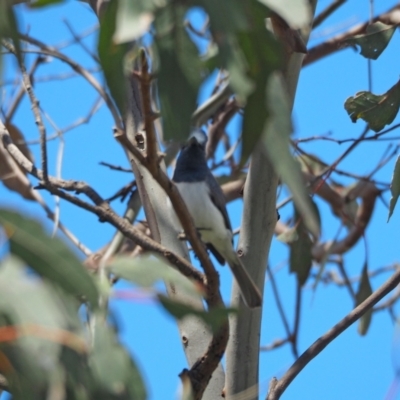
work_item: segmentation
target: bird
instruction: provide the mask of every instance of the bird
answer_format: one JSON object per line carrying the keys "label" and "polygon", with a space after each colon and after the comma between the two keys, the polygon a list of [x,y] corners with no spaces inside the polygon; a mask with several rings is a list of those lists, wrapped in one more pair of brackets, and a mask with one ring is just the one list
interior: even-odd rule
{"label": "bird", "polygon": [[205,148],[207,141],[207,135],[200,129],[194,129],[188,140],[183,146],[177,160],[172,180],[175,184],[186,205],[203,242],[221,265],[228,264],[238,284],[243,301],[250,308],[261,307],[262,297],[258,288],[250,276],[233,247],[233,235],[230,220],[226,208],[225,198],[221,188],[208,166],[206,158]]}

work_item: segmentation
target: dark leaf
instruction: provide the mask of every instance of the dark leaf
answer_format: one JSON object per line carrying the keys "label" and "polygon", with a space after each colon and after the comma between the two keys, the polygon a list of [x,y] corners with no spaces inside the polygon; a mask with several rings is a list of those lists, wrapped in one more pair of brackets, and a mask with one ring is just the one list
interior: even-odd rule
{"label": "dark leaf", "polygon": [[369,124],[370,128],[377,132],[381,130],[393,121],[397,114],[400,106],[400,80],[389,91],[382,95],[375,95],[366,91],[359,92],[353,97],[347,99],[344,106],[352,121],[355,122],[361,118]]}
{"label": "dark leaf", "polygon": [[194,316],[199,318],[209,325],[210,329],[214,332],[218,331],[218,330],[227,319],[228,315],[231,313],[235,313],[238,311],[233,308],[215,308],[209,311],[205,311],[197,309],[187,304],[182,303],[171,299],[163,295],[159,295],[158,297],[163,307],[173,316],[179,320],[187,316]]}
{"label": "dark leaf", "polygon": [[[366,262],[363,267],[361,278],[358,290],[356,294],[356,303],[355,308],[359,305],[365,300],[373,293],[368,274],[368,266]],[[360,318],[358,327],[358,331],[360,335],[365,335],[367,332],[371,322],[372,316],[372,309],[370,309]]]}
{"label": "dark leaf", "polygon": [[155,22],[157,33],[155,43],[158,55],[158,88],[163,124],[164,140],[185,141],[191,130],[191,116],[196,107],[198,91],[202,80],[202,64],[196,47],[187,33],[184,24],[185,7],[175,6],[174,8],[168,7],[158,13]]}
{"label": "dark leaf", "polygon": [[107,12],[103,14],[101,20],[98,47],[98,52],[101,64],[107,84],[112,96],[120,111],[121,115],[125,115],[128,94],[127,89],[128,85],[125,70],[125,56],[130,46],[123,44],[117,44],[114,40],[114,34],[116,27],[116,19],[118,0],[112,0],[108,5]]}
{"label": "dark leaf", "polygon": [[347,43],[359,45],[361,48],[361,55],[367,58],[376,60],[381,54],[387,46],[391,39],[397,26],[390,26],[379,21],[367,26],[365,34],[357,35],[353,37],[346,40]]}
{"label": "dark leaf", "polygon": [[309,231],[317,238],[319,237],[319,224],[312,204],[306,188],[304,182],[299,163],[295,161],[290,153],[289,146],[289,136],[292,130],[290,108],[285,93],[285,89],[281,77],[277,74],[273,74],[270,79],[267,90],[269,108],[271,115],[265,128],[262,138],[264,145],[270,159],[282,181],[288,186],[293,196],[294,203]]}
{"label": "dark leaf", "polygon": [[109,399],[107,398],[145,400],[147,397],[146,390],[140,374],[136,366],[126,350],[118,341],[116,335],[110,328],[105,325],[98,324],[94,332],[94,337],[93,350],[89,359],[89,363],[92,369],[95,379],[96,393],[96,398]]}
{"label": "dark leaf", "polygon": [[78,296],[84,296],[95,309],[98,305],[98,289],[92,278],[71,250],[58,238],[52,238],[44,232],[43,228],[38,222],[24,217],[15,212],[3,209],[0,209],[0,223],[4,229],[9,239],[11,252],[23,260],[40,275],[48,279],[70,294]]}
{"label": "dark leaf", "polygon": [[34,8],[40,8],[45,7],[51,5],[59,4],[64,2],[66,0],[39,0],[29,3],[29,7]]}
{"label": "dark leaf", "polygon": [[[18,25],[17,18],[14,11],[13,6],[13,2],[9,0],[1,0],[0,3],[0,48],[2,38],[11,39],[14,45],[19,64],[22,60],[22,56],[19,39]],[[0,54],[0,72],[1,70],[1,52]]]}
{"label": "dark leaf", "polygon": [[398,157],[396,161],[390,188],[392,196],[390,200],[389,210],[388,221],[392,215],[397,202],[398,198],[400,194],[400,157]]}
{"label": "dark leaf", "polygon": [[297,235],[297,239],[293,240],[290,244],[290,273],[296,273],[298,281],[301,286],[304,285],[307,280],[312,264],[312,242],[302,218],[296,210],[294,218],[296,226],[295,228]]}
{"label": "dark leaf", "polygon": [[[82,355],[87,350],[87,344],[78,315],[78,302],[46,281],[38,280],[36,276],[27,273],[26,269],[16,257],[10,257],[3,261],[0,270],[0,337],[1,351],[7,361],[9,368],[1,369],[10,384],[15,399],[33,399],[43,398],[47,386],[59,384],[59,356],[62,346]],[[5,340],[1,340],[3,331]]]}

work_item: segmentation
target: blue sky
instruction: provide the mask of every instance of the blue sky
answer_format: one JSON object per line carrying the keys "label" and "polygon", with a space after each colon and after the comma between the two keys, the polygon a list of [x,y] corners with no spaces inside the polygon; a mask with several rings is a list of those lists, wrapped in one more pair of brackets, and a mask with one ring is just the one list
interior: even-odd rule
{"label": "blue sky", "polygon": [[[350,328],[330,345],[301,372],[282,397],[286,400],[299,399],[384,399],[399,364],[396,329],[386,312],[374,314],[371,328],[365,338],[358,336],[356,324]],[[302,69],[293,113],[294,137],[298,138],[325,134],[329,131],[338,139],[358,137],[364,127],[362,122],[352,124],[343,106],[345,99],[359,91],[368,89],[367,61],[354,50],[346,49]],[[175,399],[179,383],[178,374],[186,365],[175,321],[155,303],[113,300],[110,305],[119,323],[123,342],[128,346],[141,368],[150,393],[150,399]],[[102,196],[108,197],[131,180],[131,175],[112,171],[97,164],[101,161],[129,167],[124,154],[112,136],[112,121],[104,104],[89,122],[64,135],[65,145],[62,172],[64,178],[85,180],[98,190]],[[79,77],[56,82],[40,82],[40,77],[69,72],[68,66],[56,60],[39,67],[35,89],[42,107],[60,128],[87,114],[95,101],[97,95],[86,82]],[[303,351],[352,309],[353,303],[345,289],[320,284],[315,294],[311,289],[306,290],[303,298],[299,350]],[[42,11],[32,11],[20,6],[20,25],[34,37],[52,45],[58,45],[71,36],[63,20],[68,20],[76,32],[82,32],[97,24],[96,19],[89,7],[80,2],[68,2],[64,5],[52,7]],[[387,210],[380,200],[366,234],[369,269],[391,264],[399,259],[398,249],[400,213],[397,209],[387,224]],[[62,201],[61,206],[61,219],[91,250],[96,250],[107,242],[115,231],[111,226],[100,224],[94,216]],[[389,46],[378,60],[372,63],[373,93],[384,93],[399,80],[400,60],[397,52],[400,44],[399,32],[396,32]],[[273,269],[280,268],[276,275],[278,285],[290,323],[292,324],[296,277],[289,275],[287,263],[288,256],[287,247],[273,238],[269,264]],[[318,29],[310,43],[311,47],[325,39],[327,32],[337,31],[369,18],[369,0],[347,3]],[[378,143],[370,141],[361,145],[340,164],[340,168],[360,174],[367,174],[374,168],[387,146],[387,142]],[[281,376],[294,360],[289,347],[260,354],[260,374],[261,390],[264,395],[271,376]],[[265,345],[285,335],[272,294],[270,283],[266,283],[261,344]],[[52,229],[39,206],[24,201],[17,195],[0,186],[0,206],[16,207],[42,220]],[[318,155],[327,163],[334,161],[350,145],[321,141],[303,145],[304,149]],[[29,105],[25,98],[14,120],[29,141],[38,137]],[[364,261],[364,245],[361,240],[343,259],[351,277],[360,274]],[[333,239],[339,224],[331,215],[329,208],[317,199],[323,218],[323,239]],[[77,45],[65,47],[65,53],[90,69],[96,63]],[[54,175],[60,139],[49,142],[50,170]],[[228,207],[234,228],[240,225],[241,201],[236,201]],[[228,300],[232,280],[229,269],[220,269],[223,285],[223,294]],[[376,179],[387,182],[391,179],[394,163],[394,159],[375,175]],[[395,5],[394,0],[380,0],[375,3],[375,15]],[[95,48],[95,34],[84,39],[87,45]],[[283,220],[293,212],[290,205],[281,211]],[[2,101],[7,106],[13,86],[7,86],[7,94]],[[385,280],[386,275],[373,281],[374,290]],[[343,184],[353,184],[353,179],[336,177]],[[237,134],[237,121],[228,128],[233,135]],[[123,213],[124,205],[114,201],[113,207]],[[6,67],[6,79],[13,78],[9,63]],[[49,205],[54,206],[54,199],[42,192]],[[320,0],[319,10],[324,8],[331,2]],[[36,160],[40,160],[38,146],[33,146]],[[101,74],[95,73],[96,78],[102,81]],[[54,131],[47,123],[49,135]],[[395,130],[391,136],[400,136]]]}

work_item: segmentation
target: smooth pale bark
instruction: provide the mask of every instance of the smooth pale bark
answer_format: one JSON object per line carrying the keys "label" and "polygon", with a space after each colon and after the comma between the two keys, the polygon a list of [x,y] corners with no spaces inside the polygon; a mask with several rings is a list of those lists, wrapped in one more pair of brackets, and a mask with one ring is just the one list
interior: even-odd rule
{"label": "smooth pale bark", "polygon": [[[276,221],[276,192],[278,180],[265,152],[260,144],[252,155],[249,171],[244,190],[244,202],[240,235],[238,249],[243,252],[242,260],[263,293],[268,254]],[[228,396],[246,391],[246,399],[258,400],[259,362],[260,342],[262,309],[254,310],[248,310],[241,301],[237,285],[234,282],[232,294],[232,302],[238,305],[241,312],[236,316],[230,316],[230,338],[226,354],[226,389]],[[292,53],[287,59],[283,73],[287,86],[290,106],[293,106],[299,76],[304,54]],[[305,43],[307,43],[311,28],[311,24],[302,35]],[[317,0],[311,0],[310,3],[314,14]]]}
{"label": "smooth pale bark", "polygon": [[[149,171],[137,161],[135,175],[137,180],[138,188],[143,197],[142,202],[154,239],[175,253],[189,260],[188,250],[185,242],[178,240],[178,234],[182,232],[176,223],[176,218],[173,214],[171,206],[165,192],[154,179]],[[212,335],[204,322],[194,317],[188,317],[178,322],[179,333],[189,367],[193,365],[205,352],[212,339]],[[130,112],[126,118],[127,137],[132,139],[141,127],[141,114],[137,100],[139,95],[136,81],[131,81],[132,92],[129,98],[129,106]],[[213,374],[203,396],[205,400],[223,399],[222,393],[225,382],[224,372],[220,364]],[[190,296],[180,292],[178,288],[167,286],[169,296],[176,300],[183,301],[199,309],[203,308],[202,298],[194,293]],[[162,163],[162,169],[166,164]]]}

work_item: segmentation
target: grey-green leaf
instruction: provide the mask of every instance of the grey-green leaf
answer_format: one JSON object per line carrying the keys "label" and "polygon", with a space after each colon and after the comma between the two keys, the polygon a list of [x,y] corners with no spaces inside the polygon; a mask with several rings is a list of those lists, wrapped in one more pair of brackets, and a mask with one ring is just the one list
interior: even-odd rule
{"label": "grey-green leaf", "polygon": [[154,19],[154,14],[158,8],[162,8],[167,4],[167,0],[119,0],[117,15],[116,31],[115,29],[114,39],[116,43],[122,43],[132,41],[140,38],[143,34],[147,32]]}
{"label": "grey-green leaf", "polygon": [[388,221],[392,215],[398,199],[400,194],[400,156],[399,156],[396,161],[396,162],[391,183],[390,188],[392,196],[390,200],[389,210]]}
{"label": "grey-green leaf", "polygon": [[226,308],[222,307],[213,309],[208,311],[200,310],[195,308],[190,305],[177,301],[171,299],[163,295],[159,295],[158,297],[163,307],[167,311],[173,316],[179,320],[187,316],[191,315],[197,317],[201,319],[207,324],[208,324],[212,331],[215,332],[221,327],[223,323],[227,322],[227,318],[230,313],[235,313],[238,311],[233,308]]}
{"label": "grey-green leaf", "polygon": [[108,267],[109,271],[122,278],[143,287],[150,287],[158,282],[163,281],[167,283],[172,284],[178,287],[184,292],[191,295],[194,291],[201,289],[195,287],[194,283],[189,280],[171,266],[166,264],[165,262],[155,257],[144,256],[135,258],[125,257],[116,257]]}
{"label": "grey-green leaf", "polygon": [[281,77],[275,72],[271,77],[268,86],[267,91],[269,107],[271,115],[265,128],[262,138],[264,145],[269,157],[282,181],[288,186],[293,196],[293,199],[297,209],[302,217],[305,224],[314,237],[319,237],[319,223],[305,186],[299,163],[294,160],[289,150],[289,136],[292,129],[289,104],[285,94],[284,86]]}
{"label": "grey-green leaf", "polygon": [[290,273],[296,273],[299,284],[302,286],[305,284],[309,275],[312,264],[312,242],[305,225],[299,213],[295,209],[295,218],[294,216],[296,226],[295,230],[297,234],[297,238],[290,242]]}
{"label": "grey-green leaf", "polygon": [[102,398],[123,398],[139,400],[145,400],[147,396],[146,390],[140,373],[136,365],[124,347],[119,343],[115,334],[108,326],[104,325],[98,324],[94,332],[93,345],[93,350],[89,358],[89,363],[92,369],[95,379],[95,383]]}
{"label": "grey-green leaf", "polygon": [[361,118],[369,124],[370,128],[377,132],[383,129],[387,125],[393,122],[399,110],[400,104],[400,81],[399,81],[383,95],[374,95],[373,93],[365,91],[359,92],[354,96],[348,98],[345,103],[344,106],[352,121],[355,122]]}
{"label": "grey-green leaf", "polygon": [[[0,3],[0,49],[1,47],[1,42],[3,38],[11,39],[14,45],[17,57],[19,62],[23,61],[22,60],[22,56],[19,39],[18,24],[17,18],[11,1],[2,0]],[[0,73],[1,71],[1,53],[0,55]]]}
{"label": "grey-green leaf", "polygon": [[20,335],[16,335],[14,340],[2,342],[1,351],[11,367],[3,369],[11,387],[14,399],[33,400],[43,397],[39,393],[48,385],[57,385],[57,374],[50,373],[60,368],[59,357],[61,352],[67,349],[75,354],[83,354],[87,349],[87,343],[78,314],[79,305],[78,301],[47,281],[41,280],[31,274],[18,258],[11,256],[3,260],[0,267],[0,327],[6,327],[10,330],[20,331]]}
{"label": "grey-green leaf", "polygon": [[114,100],[120,111],[121,115],[125,115],[127,104],[128,93],[127,88],[127,79],[125,73],[125,56],[129,48],[127,44],[117,44],[113,39],[116,27],[116,18],[118,1],[111,1],[108,5],[107,12],[103,14],[101,18],[100,31],[98,41],[98,52],[101,64],[108,87]]}
{"label": "grey-green leaf", "polygon": [[43,277],[48,279],[70,294],[77,296],[84,296],[92,307],[97,307],[99,294],[97,287],[93,279],[86,270],[78,259],[62,240],[58,238],[53,238],[46,234],[41,225],[33,219],[26,218],[15,212],[4,209],[0,209],[0,224],[5,230],[10,242],[10,250]]}
{"label": "grey-green leaf", "polygon": [[359,45],[361,49],[361,55],[367,58],[376,60],[382,53],[387,46],[391,39],[395,31],[396,26],[387,25],[379,21],[369,25],[366,29],[366,33],[355,36],[346,40],[347,43]]}
{"label": "grey-green leaf", "polygon": [[278,14],[293,28],[301,28],[310,22],[311,16],[310,3],[306,0],[257,0],[262,3]]}
{"label": "grey-green leaf", "polygon": [[[360,281],[358,290],[356,294],[356,307],[369,297],[373,292],[370,282],[368,274],[368,266],[366,261],[363,267],[362,273]],[[367,332],[371,322],[372,316],[372,309],[370,309],[360,318],[358,327],[358,331],[360,335],[365,335]]]}
{"label": "grey-green leaf", "polygon": [[158,55],[158,64],[159,68],[157,78],[159,95],[163,125],[164,140],[186,141],[191,129],[191,116],[196,108],[198,91],[202,80],[203,68],[196,46],[191,40],[184,26],[185,7],[176,5],[174,8],[168,7],[160,11],[157,15],[154,23],[157,30],[157,36],[155,42]]}

